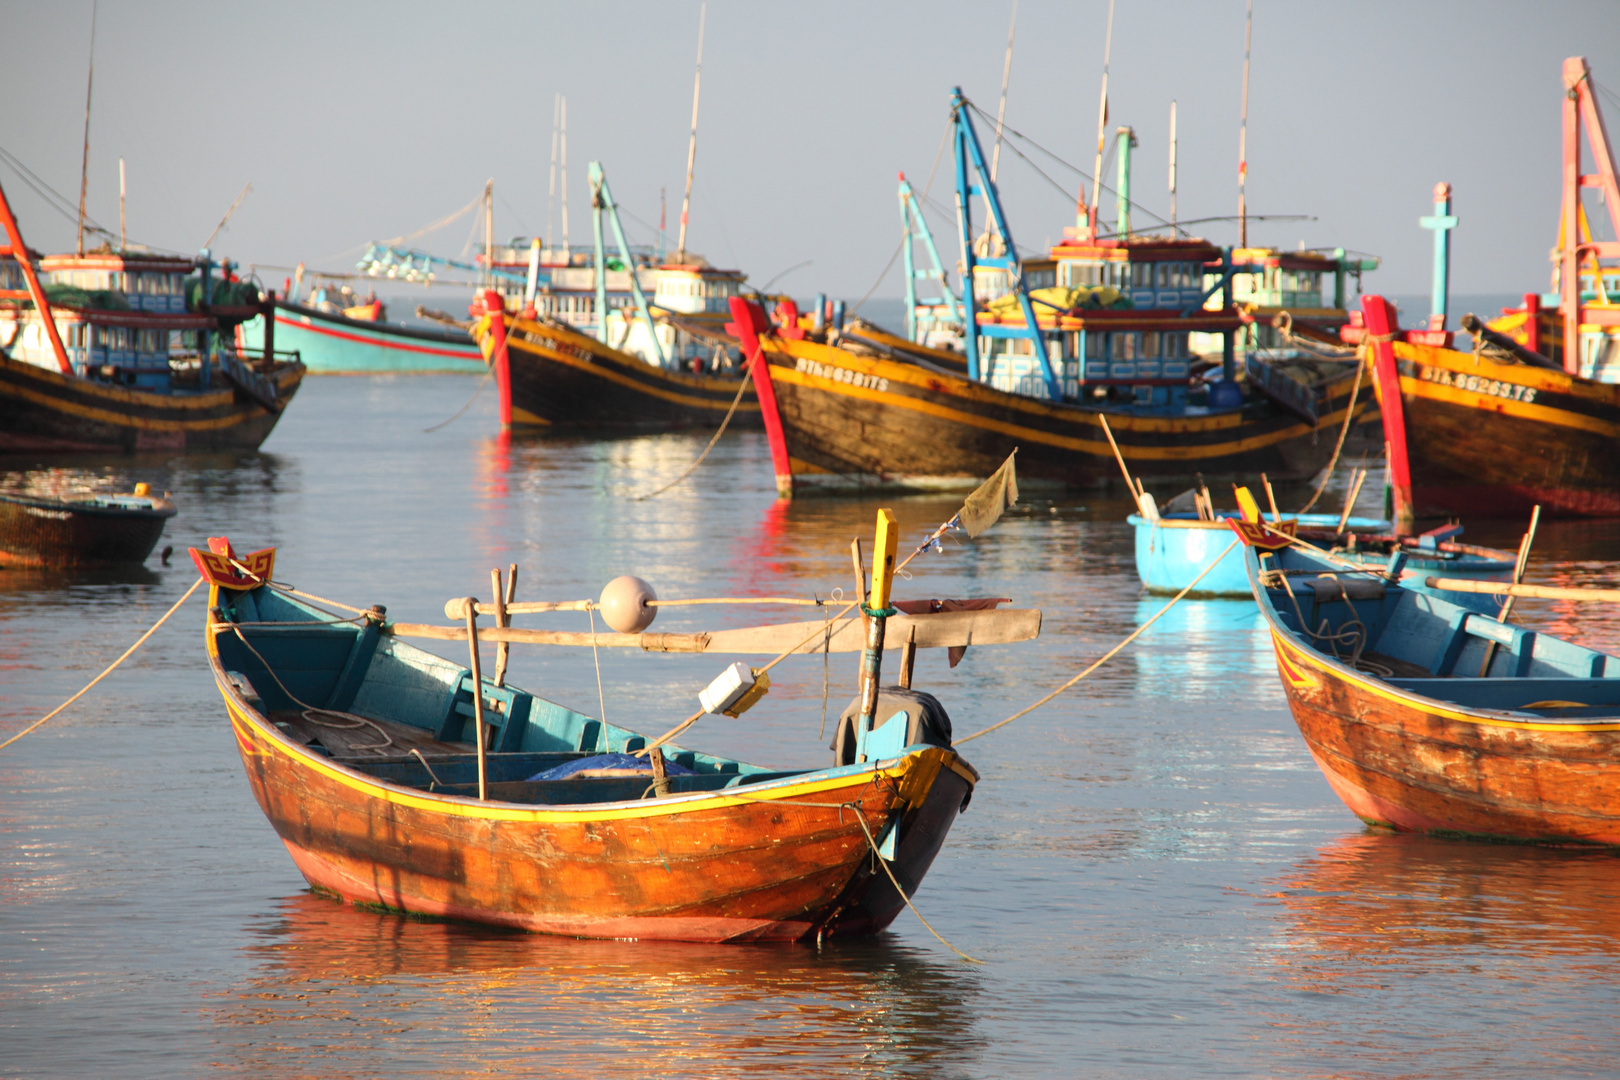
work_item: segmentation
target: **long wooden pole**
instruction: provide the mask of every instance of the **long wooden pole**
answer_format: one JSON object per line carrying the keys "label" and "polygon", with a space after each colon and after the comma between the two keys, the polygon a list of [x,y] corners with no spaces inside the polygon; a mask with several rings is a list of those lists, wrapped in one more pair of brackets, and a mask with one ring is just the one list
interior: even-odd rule
{"label": "long wooden pole", "polygon": [[[492,568],[491,573],[492,593],[494,600],[496,627],[505,629],[509,624],[509,616],[505,606],[506,597],[500,568]],[[504,686],[504,678],[510,652],[510,642],[498,642],[496,649],[496,668],[492,683],[497,687]]]}
{"label": "long wooden pole", "polygon": [[[1528,528],[1521,540],[1511,580],[1512,584],[1517,585],[1521,584],[1539,521],[1540,505],[1536,504],[1533,508]],[[1487,644],[1485,655],[1479,671],[1480,678],[1486,676],[1493,660],[1497,644],[1494,640]],[[1497,617],[1499,622],[1506,623],[1513,607],[1516,597],[1509,595],[1503,604]]]}
{"label": "long wooden pole", "polygon": [[1499,582],[1429,577],[1424,580],[1428,587],[1457,592],[1502,595],[1535,599],[1566,600],[1591,602],[1620,603],[1620,589],[1592,589],[1537,586]]}
{"label": "long wooden pole", "polygon": [[1124,477],[1128,489],[1132,494],[1138,509],[1138,513],[1147,516],[1143,512],[1143,502],[1133,481],[1121,452],[1113,436],[1106,416],[1099,413],[1098,418]]}
{"label": "long wooden pole", "polygon": [[486,801],[486,757],[482,701],[482,683],[476,615],[473,610],[475,604],[470,597],[466,607],[466,633],[470,651],[470,665],[472,685],[479,800]]}
{"label": "long wooden pole", "polygon": [[684,263],[685,258],[690,200],[694,170],[701,73],[701,64],[706,15],[706,2],[700,6],[700,26],[695,76],[689,150],[680,220],[676,263]]}

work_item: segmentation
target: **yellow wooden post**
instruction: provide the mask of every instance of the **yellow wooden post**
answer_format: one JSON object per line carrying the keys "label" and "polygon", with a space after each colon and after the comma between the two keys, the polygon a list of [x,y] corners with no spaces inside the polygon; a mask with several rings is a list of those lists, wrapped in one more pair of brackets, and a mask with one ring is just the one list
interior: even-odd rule
{"label": "yellow wooden post", "polygon": [[[898,524],[891,510],[881,508],[877,514],[872,571],[872,584],[868,603],[861,608],[867,616],[867,638],[862,670],[860,723],[859,732],[863,734],[873,730],[877,705],[886,619],[896,611],[890,606],[891,588],[895,569],[898,543]],[[863,752],[858,760],[866,760]]]}

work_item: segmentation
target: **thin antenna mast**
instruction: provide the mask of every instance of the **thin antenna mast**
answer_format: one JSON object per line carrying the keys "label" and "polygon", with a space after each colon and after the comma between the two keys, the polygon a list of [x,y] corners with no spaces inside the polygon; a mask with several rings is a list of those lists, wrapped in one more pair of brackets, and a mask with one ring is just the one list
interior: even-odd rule
{"label": "thin antenna mast", "polygon": [[493,266],[493,181],[491,177],[486,183],[484,198],[485,226],[485,256],[484,263],[485,283],[486,287],[492,286],[494,281]]}
{"label": "thin antenna mast", "polygon": [[1100,180],[1106,133],[1107,113],[1107,89],[1113,18],[1114,14],[1114,0],[1110,0],[1105,43],[1105,53],[1097,132],[1097,146],[1093,177],[1093,193],[1086,226],[1089,238],[1095,241],[1097,218],[1101,186]]}
{"label": "thin antenna mast", "polygon": [[1006,52],[996,130],[996,142],[993,151],[990,175],[992,183],[996,182],[999,163],[999,155],[1003,138],[1003,130],[1017,15],[1017,0],[1014,0]]}
{"label": "thin antenna mast", "polygon": [[567,150],[566,95],[561,95],[560,104],[560,187],[561,227],[565,260],[571,264],[567,187]]}
{"label": "thin antenna mast", "polygon": [[1239,194],[1238,207],[1240,227],[1240,247],[1247,247],[1246,182],[1246,132],[1250,61],[1250,47],[1252,27],[1252,0],[1248,0],[1245,36],[1245,49],[1243,69],[1242,105],[1240,124],[1239,171]]}
{"label": "thin antenna mast", "polygon": [[545,247],[551,250],[553,237],[552,226],[554,215],[554,203],[557,185],[558,147],[559,126],[560,94],[554,94],[553,124],[548,191],[548,198],[545,240]]}
{"label": "thin antenna mast", "polygon": [[119,192],[120,248],[121,252],[127,248],[126,208],[126,174],[124,158],[120,157],[119,162]]}
{"label": "thin antenna mast", "polygon": [[1177,187],[1177,102],[1172,100],[1170,108],[1169,176],[1170,218],[1173,240],[1177,235],[1177,205],[1176,201]]}
{"label": "thin antenna mast", "polygon": [[700,26],[694,89],[692,117],[687,168],[680,222],[676,263],[683,263],[685,259],[690,198],[694,170],[703,41],[706,17],[706,2],[700,8]]}
{"label": "thin antenna mast", "polygon": [[230,219],[246,197],[251,191],[251,181],[244,187],[202,246],[203,250],[210,248],[214,240],[224,228]]}
{"label": "thin antenna mast", "polygon": [[82,257],[85,253],[84,244],[84,225],[86,214],[90,120],[93,83],[95,31],[99,4],[93,4],[89,64],[88,71],[81,180],[81,191],[78,211],[77,234],[77,254]]}

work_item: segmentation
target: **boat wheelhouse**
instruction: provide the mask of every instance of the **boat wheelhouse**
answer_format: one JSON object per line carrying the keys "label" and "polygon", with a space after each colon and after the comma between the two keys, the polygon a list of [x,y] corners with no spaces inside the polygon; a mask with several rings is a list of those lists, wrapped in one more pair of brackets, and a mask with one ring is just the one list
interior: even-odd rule
{"label": "boat wheelhouse", "polygon": [[607,321],[607,342],[652,364],[686,370],[718,371],[735,369],[737,356],[733,338],[725,332],[731,297],[741,295],[746,277],[741,271],[712,267],[704,258],[689,253],[685,262],[660,265],[653,270],[652,327],[629,305],[610,310]]}

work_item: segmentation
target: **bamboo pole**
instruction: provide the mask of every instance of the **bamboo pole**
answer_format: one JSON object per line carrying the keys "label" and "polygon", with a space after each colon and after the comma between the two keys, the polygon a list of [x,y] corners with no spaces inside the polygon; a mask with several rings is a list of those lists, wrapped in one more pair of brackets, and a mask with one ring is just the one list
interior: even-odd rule
{"label": "bamboo pole", "polygon": [[475,600],[468,598],[465,604],[466,634],[470,650],[470,665],[472,685],[479,801],[486,801],[486,756],[482,704],[482,682],[477,629],[476,625]]}
{"label": "bamboo pole", "polygon": [[[1540,508],[1538,503],[1533,508],[1527,532],[1522,538],[1515,562],[1511,583],[1515,585],[1521,584],[1527,565],[1529,554],[1539,522]],[[1494,640],[1487,644],[1486,650],[1479,673],[1479,677],[1485,677],[1494,658],[1497,644]],[[1510,595],[1503,604],[1497,617],[1499,622],[1506,623],[1514,604],[1516,598]]]}
{"label": "bamboo pole", "polygon": [[1142,499],[1138,493],[1138,489],[1132,478],[1122,454],[1112,433],[1106,416],[1099,413],[1098,418],[1124,478],[1128,489],[1132,494],[1139,514],[1145,516]]}
{"label": "bamboo pole", "polygon": [[1266,474],[1262,471],[1261,479],[1266,493],[1273,518],[1273,524],[1281,522],[1281,517],[1274,493],[1273,487]]}
{"label": "bamboo pole", "polygon": [[1433,577],[1426,577],[1425,584],[1431,588],[1468,593],[1502,595],[1532,599],[1566,600],[1588,602],[1620,603],[1620,589],[1592,589],[1537,586],[1499,582]]}
{"label": "bamboo pole", "polygon": [[[492,594],[494,599],[496,626],[503,629],[509,625],[509,617],[505,607],[505,593],[500,568],[492,568],[491,573]],[[493,684],[498,687],[504,686],[504,678],[510,651],[510,642],[498,642],[496,649],[496,667]]]}

